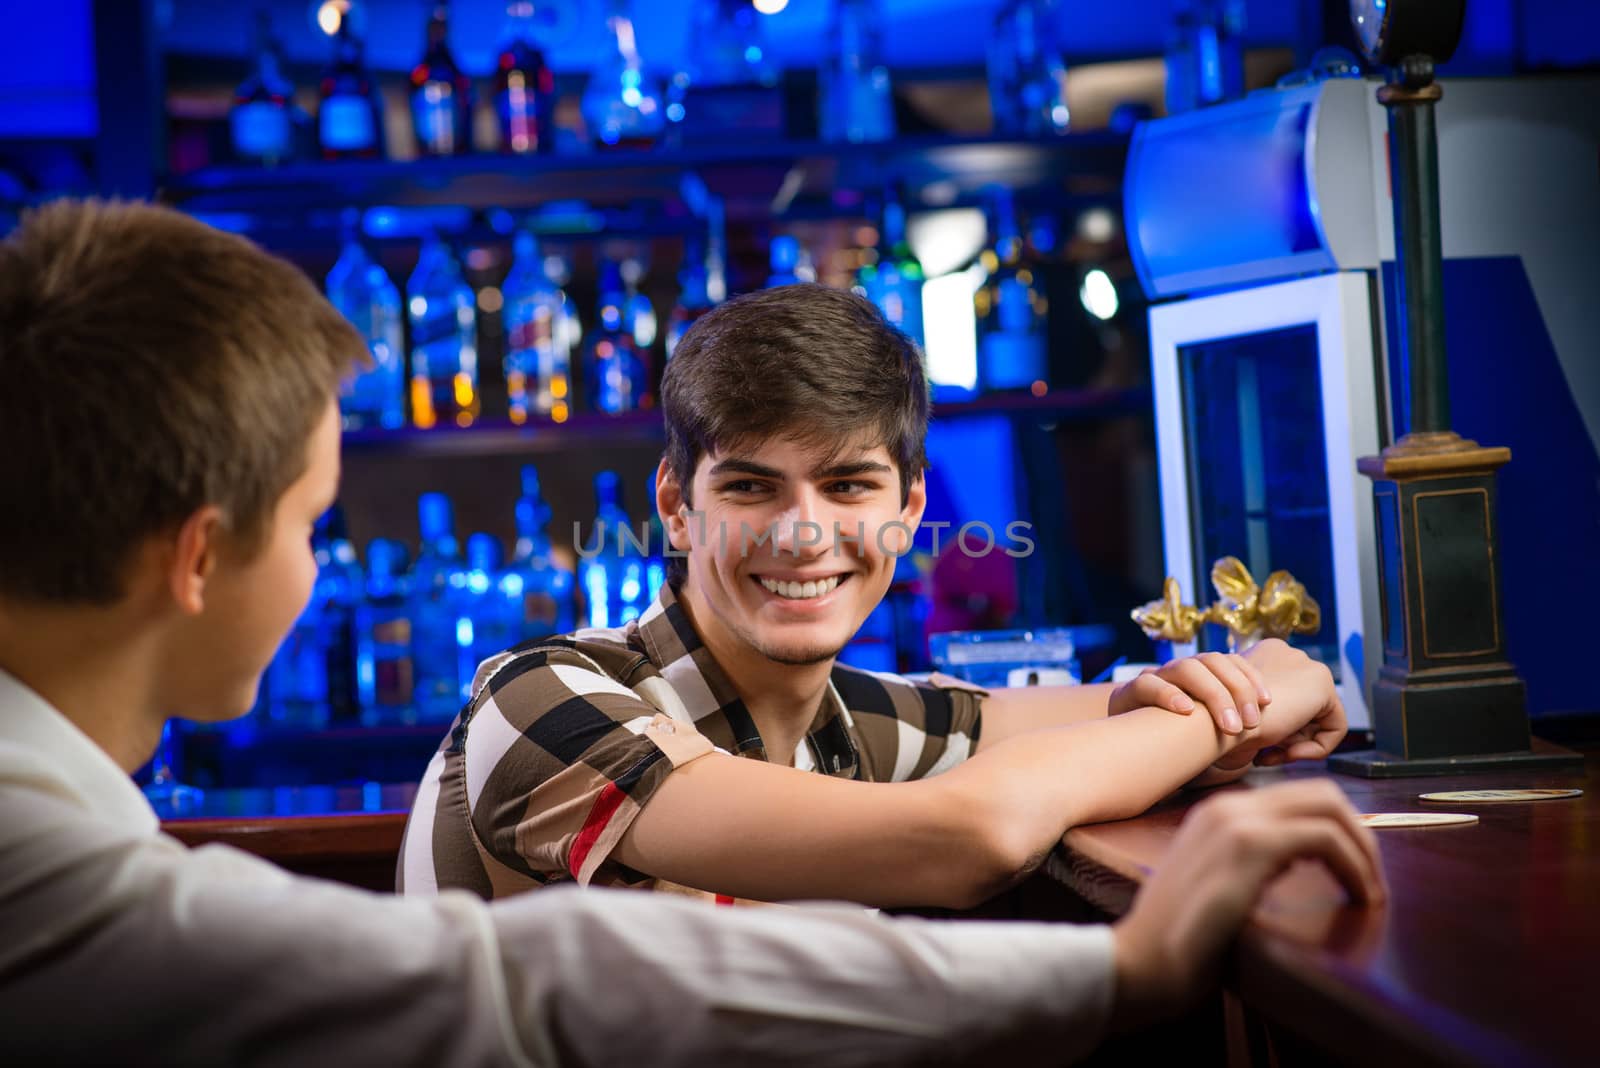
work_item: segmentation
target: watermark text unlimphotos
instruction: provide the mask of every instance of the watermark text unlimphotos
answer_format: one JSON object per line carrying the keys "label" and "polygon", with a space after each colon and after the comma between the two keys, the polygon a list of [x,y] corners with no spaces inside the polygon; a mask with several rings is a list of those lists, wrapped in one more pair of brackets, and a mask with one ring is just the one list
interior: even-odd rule
{"label": "watermark text unlimphotos", "polygon": [[[814,555],[819,547],[834,556],[866,556],[871,548],[881,555],[897,558],[922,549],[936,556],[950,544],[968,558],[982,558],[998,550],[1013,558],[1029,558],[1035,549],[1030,522],[1010,521],[1004,528],[1004,543],[988,523],[974,520],[955,528],[953,538],[945,535],[955,524],[942,521],[923,522],[915,530],[901,521],[885,522],[869,533],[864,522],[858,522],[853,529],[835,521],[830,542],[823,524],[801,520],[782,528],[777,522],[758,529],[742,521],[735,532],[724,522],[708,530],[705,513],[691,509],[686,512],[694,545],[715,545],[718,555],[726,557],[732,548],[742,560],[764,553],[772,557]],[[598,521],[586,541],[577,522],[573,527],[573,541],[579,556],[590,560],[613,550],[618,556],[649,552],[648,524],[640,524],[637,530],[627,525]],[[685,559],[690,553],[665,545],[664,556]]]}

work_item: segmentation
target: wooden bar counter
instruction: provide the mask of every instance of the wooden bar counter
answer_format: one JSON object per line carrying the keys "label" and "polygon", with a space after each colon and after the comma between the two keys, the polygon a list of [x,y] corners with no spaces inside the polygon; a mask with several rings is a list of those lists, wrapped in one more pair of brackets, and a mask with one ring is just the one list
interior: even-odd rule
{"label": "wooden bar counter", "polygon": [[[1272,885],[1238,943],[1225,981],[1245,1010],[1243,1029],[1251,1061],[1310,1062],[1407,1065],[1575,1065],[1600,1063],[1600,915],[1600,753],[1590,749],[1583,772],[1370,780],[1331,776],[1362,812],[1448,811],[1478,814],[1478,824],[1377,831],[1392,897],[1379,908],[1354,908],[1325,868],[1297,864]],[[1135,819],[1074,829],[1046,865],[1047,874],[1113,915],[1124,913],[1138,884],[1158,865],[1187,809],[1204,795],[1186,794]],[[1499,787],[1581,787],[1582,798],[1521,803],[1436,803],[1417,800],[1419,793]],[[1297,769],[1254,773],[1231,791],[1327,772]]]}
{"label": "wooden bar counter", "polygon": [[396,860],[416,784],[372,785],[345,787],[295,787],[208,791],[198,804],[177,811],[159,808],[163,830],[191,847],[220,842],[263,857],[291,871],[382,891],[394,890]]}

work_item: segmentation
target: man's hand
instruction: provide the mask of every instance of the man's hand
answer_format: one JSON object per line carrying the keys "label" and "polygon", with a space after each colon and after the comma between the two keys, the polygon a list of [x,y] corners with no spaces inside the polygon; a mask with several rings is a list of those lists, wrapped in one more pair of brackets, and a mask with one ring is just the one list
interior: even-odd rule
{"label": "man's hand", "polygon": [[1208,710],[1219,729],[1231,735],[1260,724],[1262,711],[1272,699],[1260,671],[1243,655],[1209,652],[1174,660],[1158,668],[1148,668],[1138,676],[1113,690],[1108,703],[1108,713],[1113,716],[1141,707],[1157,707],[1187,715],[1201,704]]}
{"label": "man's hand", "polygon": [[1183,823],[1159,867],[1139,892],[1131,911],[1115,926],[1117,987],[1113,1024],[1120,1031],[1180,1010],[1214,983],[1223,951],[1246,920],[1266,885],[1298,858],[1324,863],[1357,903],[1376,904],[1388,896],[1376,840],[1332,780],[1314,780],[1218,795],[1196,806]]}

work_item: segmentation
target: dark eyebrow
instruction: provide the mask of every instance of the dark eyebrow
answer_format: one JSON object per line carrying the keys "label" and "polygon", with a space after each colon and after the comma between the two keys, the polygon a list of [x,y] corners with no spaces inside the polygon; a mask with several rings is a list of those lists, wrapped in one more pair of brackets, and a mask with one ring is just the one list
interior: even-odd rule
{"label": "dark eyebrow", "polygon": [[890,466],[876,461],[862,460],[836,464],[813,471],[813,477],[820,479],[839,479],[866,474],[889,474],[893,470]]}
{"label": "dark eyebrow", "polygon": [[741,473],[778,481],[784,481],[784,474],[777,469],[746,460],[734,459],[726,459],[715,464],[708,473],[712,477],[732,473]]}

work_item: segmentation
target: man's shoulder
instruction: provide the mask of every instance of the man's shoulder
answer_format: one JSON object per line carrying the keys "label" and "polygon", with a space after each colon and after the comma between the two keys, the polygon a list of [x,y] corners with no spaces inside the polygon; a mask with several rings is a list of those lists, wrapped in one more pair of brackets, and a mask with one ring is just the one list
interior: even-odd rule
{"label": "man's shoulder", "polygon": [[656,671],[646,652],[622,629],[589,628],[568,634],[532,639],[480,665],[479,700],[493,699],[502,703],[537,704],[547,699],[564,700],[576,684],[583,691],[607,681],[623,688]]}
{"label": "man's shoulder", "polygon": [[831,674],[831,681],[851,714],[863,713],[881,715],[903,720],[913,712],[924,718],[931,709],[948,717],[954,703],[976,705],[978,699],[986,695],[986,691],[962,680],[938,673],[923,677],[914,677],[835,664]]}

